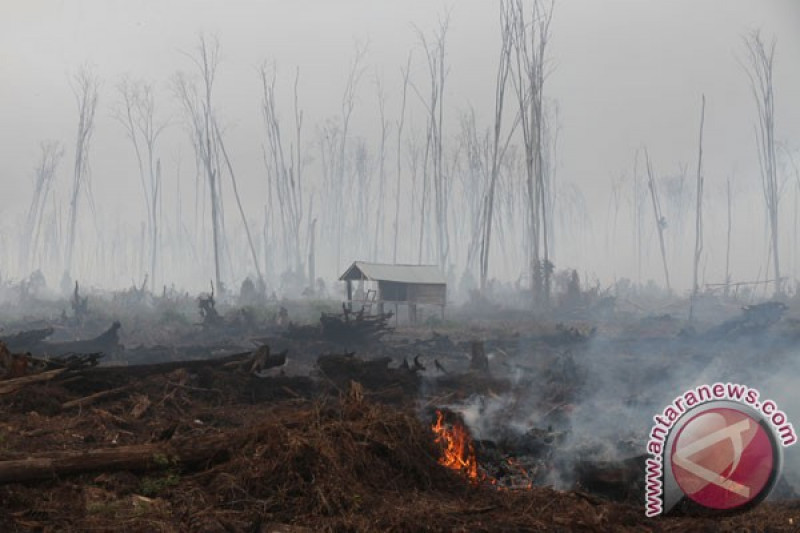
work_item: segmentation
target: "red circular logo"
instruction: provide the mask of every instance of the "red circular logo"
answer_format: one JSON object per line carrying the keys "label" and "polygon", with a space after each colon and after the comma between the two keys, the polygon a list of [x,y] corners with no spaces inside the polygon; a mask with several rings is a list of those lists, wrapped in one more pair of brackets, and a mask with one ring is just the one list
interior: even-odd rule
{"label": "red circular logo", "polygon": [[680,489],[690,498],[699,504],[712,509],[733,509],[753,501],[770,488],[769,483],[777,462],[775,451],[770,435],[757,421],[747,414],[734,408],[713,408],[692,417],[680,430],[672,446],[671,457],[673,475]]}

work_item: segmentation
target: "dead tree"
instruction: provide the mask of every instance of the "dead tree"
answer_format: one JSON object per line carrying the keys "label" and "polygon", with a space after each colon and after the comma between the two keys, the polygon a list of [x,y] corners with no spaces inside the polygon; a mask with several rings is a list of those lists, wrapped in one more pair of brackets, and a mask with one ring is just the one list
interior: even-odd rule
{"label": "dead tree", "polygon": [[151,85],[144,82],[132,81],[126,78],[118,85],[121,100],[114,114],[116,119],[122,124],[133,146],[137,161],[142,189],[145,201],[150,238],[150,267],[151,287],[156,287],[156,274],[159,232],[158,219],[158,206],[161,188],[160,177],[160,161],[156,157],[156,141],[167,125],[167,121],[155,119],[155,99]]}
{"label": "dead tree", "polygon": [[94,129],[94,121],[98,98],[99,79],[88,67],[84,67],[74,75],[72,88],[75,96],[78,109],[78,126],[76,136],[76,141],[72,190],[70,204],[69,222],[65,256],[65,278],[69,277],[72,269],[75,238],[80,195],[83,190],[87,195],[90,194],[88,185],[89,175],[89,157],[90,143]]}
{"label": "dead tree", "polygon": [[316,240],[316,230],[317,218],[314,218],[311,223],[309,229],[308,242],[309,240],[308,253],[308,268],[309,286],[311,289],[312,293],[315,292],[316,274],[316,248],[315,244]]}
{"label": "dead tree", "polygon": [[731,278],[730,277],[730,259],[731,237],[731,233],[732,219],[730,178],[728,178],[726,182],[727,216],[726,252],[725,275],[725,295],[728,296],[729,292]]}
{"label": "dead tree", "polygon": [[[405,155],[409,170],[410,175],[411,191],[410,213],[415,213],[417,209],[418,195],[418,188],[420,161],[420,145],[413,130],[406,142]],[[415,226],[416,217],[411,216],[408,233],[409,237],[410,250],[414,251],[414,244],[417,242],[414,237],[417,233]]]}
{"label": "dead tree", "polygon": [[465,168],[456,174],[461,178],[463,191],[470,191],[464,195],[467,201],[463,216],[464,220],[460,223],[456,221],[455,227],[463,226],[468,229],[469,242],[467,249],[466,272],[473,273],[477,262],[478,271],[482,269],[482,249],[486,227],[483,219],[487,213],[486,204],[490,179],[489,174],[491,144],[489,128],[483,135],[479,135],[474,110],[462,113],[460,143],[464,146],[463,157]]}
{"label": "dead tree", "polygon": [[546,77],[546,54],[553,11],[553,2],[546,3],[541,0],[531,0],[530,14],[525,8],[523,0],[513,0],[512,8],[513,18],[512,30],[514,48],[513,81],[518,103],[525,155],[526,185],[526,200],[529,218],[527,226],[528,235],[531,240],[530,274],[535,300],[549,304],[551,266],[549,258],[547,198],[544,154],[545,146],[544,84]]}
{"label": "dead tree", "polygon": [[378,204],[376,208],[375,233],[372,256],[373,260],[378,260],[382,247],[384,231],[383,224],[384,212],[385,168],[386,145],[389,128],[389,123],[385,117],[385,109],[386,99],[380,76],[376,76],[376,83],[380,123],[380,138],[378,154]]}
{"label": "dead tree", "polygon": [[233,168],[227,153],[222,136],[215,118],[213,120],[214,132],[221,152],[227,167],[237,205],[245,231],[254,266],[259,280],[259,287],[263,288],[266,286],[259,264],[258,258],[248,222],[243,209]]}
{"label": "dead tree", "polygon": [[207,182],[211,206],[211,216],[213,243],[213,254],[216,286],[221,294],[225,285],[222,283],[221,258],[224,239],[222,225],[222,215],[220,173],[220,164],[218,155],[217,140],[213,127],[214,113],[212,102],[213,90],[219,59],[220,44],[217,39],[208,39],[205,35],[200,35],[196,53],[187,55],[196,68],[200,78],[200,88],[183,73],[178,73],[175,82],[176,92],[187,116],[190,136],[197,160],[202,167]]}
{"label": "dead tree", "polygon": [[485,296],[488,273],[491,246],[492,226],[494,217],[495,195],[500,169],[500,162],[507,148],[516,125],[516,121],[501,147],[501,136],[506,84],[510,70],[513,39],[513,17],[512,4],[504,1],[501,5],[500,27],[501,31],[501,44],[495,89],[495,105],[494,124],[491,148],[491,159],[488,190],[485,196],[482,235],[480,251],[480,293]]}
{"label": "dead tree", "polygon": [[[344,208],[349,205],[349,198],[347,180],[349,172],[349,158],[350,124],[355,107],[358,86],[364,73],[364,61],[367,51],[367,44],[357,43],[342,96],[339,116],[331,120],[323,127],[321,143],[326,192],[328,200],[336,203]],[[327,228],[330,236],[329,241],[333,245],[337,269],[341,267],[342,252],[347,220],[342,220],[342,210],[329,210]]]}
{"label": "dead tree", "polygon": [[419,39],[426,56],[430,85],[428,99],[424,98],[418,89],[412,84],[425,108],[428,116],[428,148],[430,155],[435,220],[437,261],[441,269],[446,270],[449,252],[448,207],[448,178],[444,168],[443,145],[443,128],[444,88],[448,70],[445,65],[446,40],[450,17],[448,12],[440,21],[430,41],[421,30],[417,29]]}
{"label": "dead tree", "polygon": [[401,185],[402,153],[402,133],[404,128],[407,93],[412,56],[410,51],[405,68],[401,68],[401,73],[403,80],[402,101],[401,99],[400,117],[397,123],[397,141],[396,164],[397,162],[396,177],[394,235],[393,254],[393,263],[397,264],[399,226]]}
{"label": "dead tree", "polygon": [[424,238],[426,226],[426,214],[428,209],[429,197],[428,199],[429,182],[428,163],[430,158],[432,133],[429,123],[426,132],[426,142],[421,164],[422,176],[421,175],[422,187],[420,205],[420,227],[418,245],[419,245],[418,254],[418,263],[422,265],[423,255],[423,246],[426,241]]}
{"label": "dead tree", "polygon": [[658,232],[660,248],[663,266],[667,291],[671,293],[671,288],[663,233],[666,228],[666,220],[662,214],[656,185],[648,152],[645,149],[645,154],[648,176],[648,186],[652,202],[656,225]]}
{"label": "dead tree", "polygon": [[80,325],[88,313],[88,297],[82,297],[79,292],[79,285],[78,281],[75,281],[73,296],[71,302],[71,306],[76,320]]}
{"label": "dead tree", "polygon": [[54,180],[56,169],[65,152],[58,141],[47,141],[40,144],[40,158],[35,170],[34,183],[34,190],[30,205],[25,222],[25,227],[21,241],[20,267],[27,273],[31,270],[35,257],[41,232],[41,227],[46,203],[49,197]]}
{"label": "dead tree", "polygon": [[269,76],[265,65],[261,67],[262,95],[262,113],[267,139],[267,146],[265,152],[265,164],[271,180],[271,185],[275,190],[283,230],[285,251],[290,260],[289,269],[298,273],[302,273],[301,240],[301,227],[303,216],[303,197],[302,164],[300,148],[300,137],[302,125],[302,112],[299,108],[297,96],[297,88],[299,80],[299,69],[296,73],[294,86],[295,126],[295,140],[289,142],[288,153],[284,145],[285,141],[282,135],[280,118],[277,112],[275,91],[276,73],[274,69]]}
{"label": "dead tree", "polygon": [[365,228],[369,227],[369,215],[370,193],[373,179],[372,160],[370,152],[364,137],[359,137],[354,140],[353,152],[351,153],[353,168],[353,177],[354,182],[351,190],[355,191],[356,200],[355,219],[355,228]]}
{"label": "dead tree", "polygon": [[780,191],[777,177],[773,80],[773,64],[776,42],[775,38],[768,46],[762,39],[759,31],[755,31],[744,38],[748,56],[748,64],[744,66],[750,82],[757,109],[756,137],[764,196],[770,230],[770,237],[776,296],[781,294],[778,228]]}
{"label": "dead tree", "polygon": [[699,141],[696,192],[696,213],[695,236],[695,244],[693,266],[693,286],[690,304],[690,311],[689,315],[690,321],[693,317],[694,305],[698,292],[698,269],[703,245],[702,222],[702,208],[703,186],[704,179],[702,174],[703,138],[704,115],[705,105],[705,96],[703,95],[702,100]]}

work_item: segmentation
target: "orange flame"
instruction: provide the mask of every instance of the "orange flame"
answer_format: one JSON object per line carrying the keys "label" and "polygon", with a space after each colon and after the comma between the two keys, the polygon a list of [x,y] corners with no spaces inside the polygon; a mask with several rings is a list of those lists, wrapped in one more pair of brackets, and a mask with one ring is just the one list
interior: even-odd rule
{"label": "orange flame", "polygon": [[498,490],[532,490],[533,484],[530,475],[526,469],[511,457],[506,459],[509,466],[518,472],[528,483],[511,486],[501,486],[495,478],[479,470],[473,441],[468,431],[461,422],[456,420],[451,423],[445,423],[443,412],[436,410],[437,420],[431,427],[435,437],[435,442],[442,448],[442,454],[438,460],[439,463],[446,467],[461,473],[474,483],[488,482]]}
{"label": "orange flame", "polygon": [[442,454],[437,461],[442,465],[465,474],[469,479],[476,482],[480,480],[477,460],[472,439],[464,426],[457,422],[445,425],[443,412],[437,410],[437,421],[432,427],[435,437],[435,442],[442,447]]}

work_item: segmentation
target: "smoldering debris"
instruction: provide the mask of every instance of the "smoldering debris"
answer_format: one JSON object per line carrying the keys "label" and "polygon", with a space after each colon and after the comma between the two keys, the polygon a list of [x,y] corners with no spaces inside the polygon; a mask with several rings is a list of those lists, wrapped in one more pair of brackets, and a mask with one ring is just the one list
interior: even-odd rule
{"label": "smoldering debris", "polygon": [[[736,328],[735,341],[702,334],[680,334],[676,323],[669,334],[632,337],[612,324],[552,323],[531,330],[505,323],[496,329],[464,327],[433,331],[427,328],[384,329],[381,321],[331,313],[292,328],[276,324],[277,313],[250,311],[251,322],[234,321],[240,310],[225,309],[216,325],[165,322],[158,316],[129,317],[110,329],[91,314],[81,326],[5,330],[4,339],[10,343],[2,358],[0,442],[0,502],[9,512],[0,522],[7,529],[58,527],[104,528],[122,518],[133,527],[143,526],[142,507],[148,507],[148,524],[177,530],[204,527],[252,528],[259,524],[285,524],[313,529],[408,529],[453,530],[585,528],[598,530],[685,529],[700,527],[699,519],[671,517],[666,523],[646,520],[641,512],[644,443],[652,415],[693,380],[740,375],[756,379],[764,369],[747,369],[748,354],[768,348],[776,361],[788,361],[798,328],[785,316],[760,322],[760,327]],[[54,357],[37,354],[51,336],[76,337],[90,326],[101,333],[70,340],[72,348],[110,347],[109,354],[93,352]],[[774,503],[729,520],[743,527],[766,520],[780,531],[793,509]],[[335,327],[364,329],[367,341],[346,349],[339,334],[325,335],[324,317],[341,322]],[[785,478],[776,494],[793,499],[792,477]],[[177,343],[146,344],[147,339],[165,339],[168,327]]]}

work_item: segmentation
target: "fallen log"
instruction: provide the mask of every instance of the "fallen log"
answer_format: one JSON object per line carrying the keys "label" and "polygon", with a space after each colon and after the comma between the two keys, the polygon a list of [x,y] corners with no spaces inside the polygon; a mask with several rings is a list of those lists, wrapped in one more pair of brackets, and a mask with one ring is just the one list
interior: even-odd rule
{"label": "fallen log", "polygon": [[111,354],[123,348],[119,341],[119,336],[118,331],[122,325],[116,320],[107,331],[92,339],[72,341],[56,342],[41,342],[36,345],[32,351],[36,353],[51,357],[55,357],[76,354],[91,354],[99,352],[106,354]]}
{"label": "fallen log", "polygon": [[125,366],[100,366],[82,371],[82,375],[101,378],[106,376],[121,375],[128,379],[134,377],[142,377],[157,374],[168,373],[178,369],[184,369],[188,371],[195,371],[207,367],[224,367],[244,365],[253,361],[254,351],[248,351],[215,358],[193,359]]}
{"label": "fallen log", "polygon": [[16,353],[32,352],[44,339],[51,335],[55,330],[51,327],[47,328],[23,331],[9,336],[0,337],[0,342],[5,343],[9,350]]}
{"label": "fallen log", "polygon": [[118,387],[113,389],[101,391],[78,399],[68,401],[62,404],[62,409],[66,409],[74,407],[84,407],[89,405],[98,400],[112,396],[126,391],[132,388],[132,385],[125,385],[127,386]]}
{"label": "fallen log", "polygon": [[57,369],[8,380],[0,381],[0,395],[3,395],[13,393],[30,384],[49,381],[57,377],[67,370],[65,369]]}
{"label": "fallen log", "polygon": [[54,452],[38,454],[22,459],[0,461],[0,484],[49,479],[88,472],[129,470],[134,471],[143,471],[163,469],[176,466],[185,466],[224,457],[230,449],[234,448],[239,440],[226,434],[222,433],[202,438],[184,439],[178,443],[166,442],[97,449],[83,452]]}

